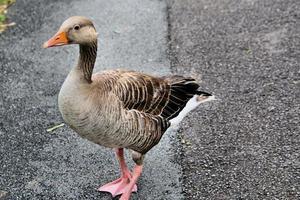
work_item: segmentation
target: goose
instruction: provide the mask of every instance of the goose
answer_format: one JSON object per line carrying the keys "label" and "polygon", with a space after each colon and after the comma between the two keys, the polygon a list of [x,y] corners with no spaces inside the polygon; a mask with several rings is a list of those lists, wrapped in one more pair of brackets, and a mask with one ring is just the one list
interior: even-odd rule
{"label": "goose", "polygon": [[[60,90],[58,97],[58,106],[64,120],[79,136],[99,145],[115,149],[118,160],[120,166],[121,176],[116,180],[101,186],[98,190],[102,192],[109,192],[114,197],[121,194],[120,200],[129,200],[132,192],[137,192],[137,187],[136,183],[142,172],[144,158],[146,153],[156,145],[170,126],[177,123],[175,119],[178,118],[182,119],[186,114],[184,110],[190,111],[198,105],[212,97],[212,95],[198,90],[199,85],[194,78],[180,76],[176,75],[157,77],[126,69],[108,70],[93,74],[93,70],[97,53],[97,32],[91,20],[82,16],[73,16],[64,21],[55,35],[43,44],[44,48],[73,44],[79,44],[79,57],[77,65],[72,68],[64,82]],[[126,165],[124,156],[124,149],[130,149],[135,166],[131,172]]]}

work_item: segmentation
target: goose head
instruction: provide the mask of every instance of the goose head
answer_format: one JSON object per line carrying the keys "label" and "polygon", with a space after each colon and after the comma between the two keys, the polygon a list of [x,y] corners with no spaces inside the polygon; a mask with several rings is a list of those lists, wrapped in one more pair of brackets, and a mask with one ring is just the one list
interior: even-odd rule
{"label": "goose head", "polygon": [[97,41],[97,33],[95,28],[92,22],[88,18],[80,16],[74,16],[69,18],[65,21],[63,23],[56,34],[46,42],[43,45],[44,48],[59,46],[70,44],[88,45]]}

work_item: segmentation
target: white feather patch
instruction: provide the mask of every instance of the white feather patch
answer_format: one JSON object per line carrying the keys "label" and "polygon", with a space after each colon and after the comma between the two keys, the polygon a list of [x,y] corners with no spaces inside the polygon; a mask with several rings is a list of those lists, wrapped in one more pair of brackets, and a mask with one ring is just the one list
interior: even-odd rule
{"label": "white feather patch", "polygon": [[215,96],[211,96],[203,100],[198,101],[197,99],[198,95],[194,95],[187,103],[186,105],[183,109],[178,115],[178,116],[170,120],[171,124],[171,126],[175,126],[179,124],[188,113],[194,109],[199,105],[202,103],[214,100],[216,100]]}

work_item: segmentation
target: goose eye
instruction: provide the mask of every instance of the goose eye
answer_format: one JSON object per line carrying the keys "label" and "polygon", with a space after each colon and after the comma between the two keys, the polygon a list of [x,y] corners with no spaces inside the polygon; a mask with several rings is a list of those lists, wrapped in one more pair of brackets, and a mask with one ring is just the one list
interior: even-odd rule
{"label": "goose eye", "polygon": [[80,26],[79,25],[75,25],[74,28],[74,30],[79,30],[80,28]]}

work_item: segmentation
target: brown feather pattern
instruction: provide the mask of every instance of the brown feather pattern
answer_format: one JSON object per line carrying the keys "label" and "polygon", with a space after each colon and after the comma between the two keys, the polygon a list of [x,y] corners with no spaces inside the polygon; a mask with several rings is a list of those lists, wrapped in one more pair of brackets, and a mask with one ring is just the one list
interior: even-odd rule
{"label": "brown feather pattern", "polygon": [[[116,148],[128,148],[140,153],[144,154],[160,141],[161,137],[170,125],[169,120],[177,116],[191,98],[196,94],[201,94],[197,90],[199,86],[193,78],[188,78],[180,76],[176,76],[154,77],[146,74],[128,70],[110,70],[92,75],[97,52],[97,41],[94,27],[84,27],[87,32],[81,36],[82,38],[86,34],[95,37],[94,39],[88,37],[89,43],[80,44],[80,54],[78,63],[76,67],[72,69],[64,83],[59,94],[59,108],[65,121],[81,136],[101,145]],[[76,38],[81,41],[80,35]]]}
{"label": "brown feather pattern", "polygon": [[[118,145],[125,145],[125,147],[129,148],[141,153],[145,153],[158,143],[164,133],[170,125],[169,120],[177,116],[184,107],[189,99],[194,96],[199,86],[194,79],[176,76],[164,77],[159,78],[133,71],[125,70],[107,70],[93,75],[92,79],[94,82],[98,81],[97,85],[103,85],[105,89],[101,91],[104,92],[103,96],[114,96],[118,102],[117,107],[122,108],[120,113],[113,110],[106,112],[106,116],[113,115],[122,115],[126,116],[115,122],[121,124],[121,126],[118,133],[112,133],[116,137],[120,137],[121,139]],[[113,109],[112,103],[107,106]]]}

